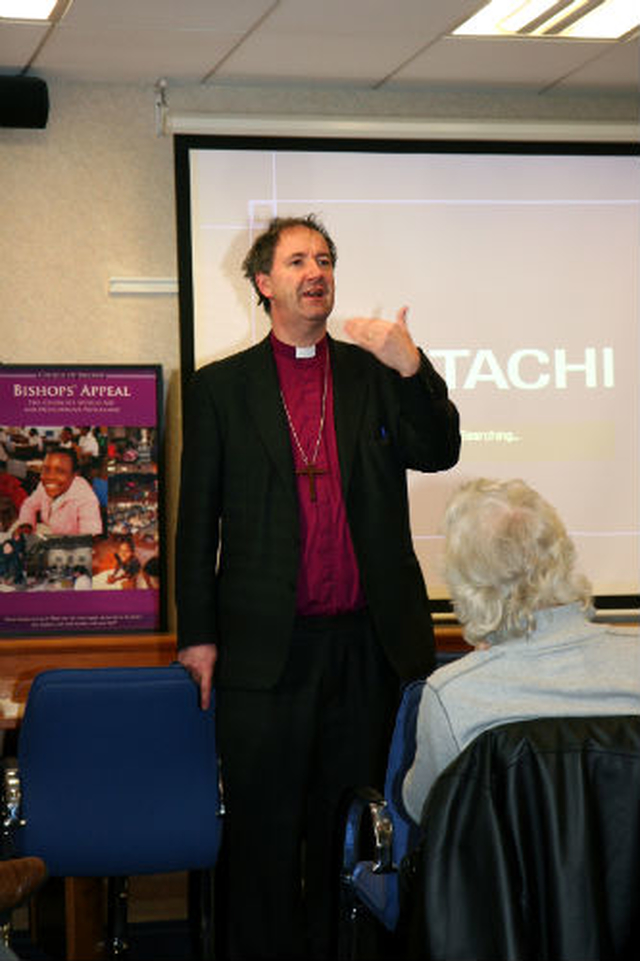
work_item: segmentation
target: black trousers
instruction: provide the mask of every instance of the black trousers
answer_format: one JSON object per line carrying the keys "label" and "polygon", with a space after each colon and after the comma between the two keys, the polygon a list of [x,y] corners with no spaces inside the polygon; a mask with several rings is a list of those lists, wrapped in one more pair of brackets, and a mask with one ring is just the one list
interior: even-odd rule
{"label": "black trousers", "polygon": [[398,703],[399,682],[375,638],[366,612],[332,618],[298,618],[288,665],[276,688],[267,691],[221,690],[217,692],[218,732],[226,810],[222,849],[216,876],[216,956],[219,961],[256,961],[260,959],[307,959],[334,961],[339,867],[337,824],[346,789],[366,784],[382,787],[389,741]]}

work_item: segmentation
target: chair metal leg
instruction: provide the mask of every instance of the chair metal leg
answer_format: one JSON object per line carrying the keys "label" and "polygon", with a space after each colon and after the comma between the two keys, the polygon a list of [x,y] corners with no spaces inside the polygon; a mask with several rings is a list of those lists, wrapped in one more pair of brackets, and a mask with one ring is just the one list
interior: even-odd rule
{"label": "chair metal leg", "polygon": [[396,961],[404,956],[400,940],[397,933],[389,933],[360,900],[347,878],[341,878],[338,937],[337,961]]}
{"label": "chair metal leg", "polygon": [[193,870],[188,873],[188,906],[189,926],[193,957],[199,961],[214,961],[213,898],[213,870]]}
{"label": "chair metal leg", "polygon": [[339,899],[338,945],[337,949],[338,961],[355,961],[355,933],[358,911],[357,902],[350,885],[346,879],[341,879]]}
{"label": "chair metal leg", "polygon": [[5,946],[3,947],[10,948],[10,941],[12,930],[11,920],[3,916],[0,920],[0,943]]}
{"label": "chair metal leg", "polygon": [[129,881],[128,877],[109,877],[108,882],[108,896],[106,952],[108,958],[125,958],[129,951],[129,944],[127,936],[128,922],[128,907]]}

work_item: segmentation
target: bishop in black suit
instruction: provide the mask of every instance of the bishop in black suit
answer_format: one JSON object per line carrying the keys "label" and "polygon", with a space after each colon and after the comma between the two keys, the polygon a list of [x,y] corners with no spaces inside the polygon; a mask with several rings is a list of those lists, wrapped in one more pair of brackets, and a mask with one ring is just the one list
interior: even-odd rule
{"label": "bishop in black suit", "polygon": [[199,685],[204,705],[215,683],[218,735],[227,810],[224,850],[217,876],[219,952],[228,959],[335,958],[334,932],[336,875],[333,844],[336,820],[345,789],[359,783],[380,783],[401,682],[430,672],[435,658],[427,593],[410,535],[406,469],[430,472],[448,469],[457,462],[460,442],[458,416],[443,381],[409,335],[404,308],[395,320],[354,318],[344,326],[354,345],[335,341],[325,331],[334,298],[335,248],[324,227],[313,217],[273,221],[245,258],[245,269],[271,319],[271,336],[252,348],[205,367],[196,373],[187,399],[176,559],[179,657]]}

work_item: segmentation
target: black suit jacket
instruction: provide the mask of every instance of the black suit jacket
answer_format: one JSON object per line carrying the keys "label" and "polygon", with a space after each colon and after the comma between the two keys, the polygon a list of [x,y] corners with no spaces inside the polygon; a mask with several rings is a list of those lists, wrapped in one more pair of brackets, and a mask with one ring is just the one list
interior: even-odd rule
{"label": "black suit jacket", "polygon": [[[215,681],[220,686],[265,689],[275,684],[285,665],[294,625],[299,547],[298,505],[292,453],[271,345],[268,337],[254,347],[200,369],[193,378],[186,406],[176,561],[179,647],[212,642],[220,648]],[[418,375],[404,379],[358,347],[329,339],[334,398],[334,415],[345,505],[363,586],[378,637],[394,669],[403,679],[426,674],[433,665],[433,637],[425,585],[411,541],[405,469],[433,471],[449,468],[458,460],[459,446],[458,412],[448,398],[445,383],[423,355]]]}

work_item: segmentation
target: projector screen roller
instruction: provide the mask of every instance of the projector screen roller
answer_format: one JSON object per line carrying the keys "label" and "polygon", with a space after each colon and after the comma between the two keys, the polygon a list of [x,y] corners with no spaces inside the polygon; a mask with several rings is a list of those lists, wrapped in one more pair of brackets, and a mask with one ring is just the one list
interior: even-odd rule
{"label": "projector screen roller", "polygon": [[445,378],[460,412],[463,442],[459,466],[440,475],[409,474],[414,542],[433,599],[448,597],[441,570],[443,509],[455,486],[468,477],[523,478],[555,505],[576,543],[581,567],[592,581],[595,593],[615,606],[635,607],[639,588],[638,475],[638,340],[640,217],[638,160],[628,151],[571,151],[451,144],[446,150],[425,144],[306,142],[176,137],[183,367],[186,371],[254,344],[269,332],[268,320],[242,273],[241,262],[252,241],[272,217],[317,213],[337,244],[336,303],[328,328],[333,336],[344,340],[343,321],[353,315],[392,317],[406,304],[411,334]]}

